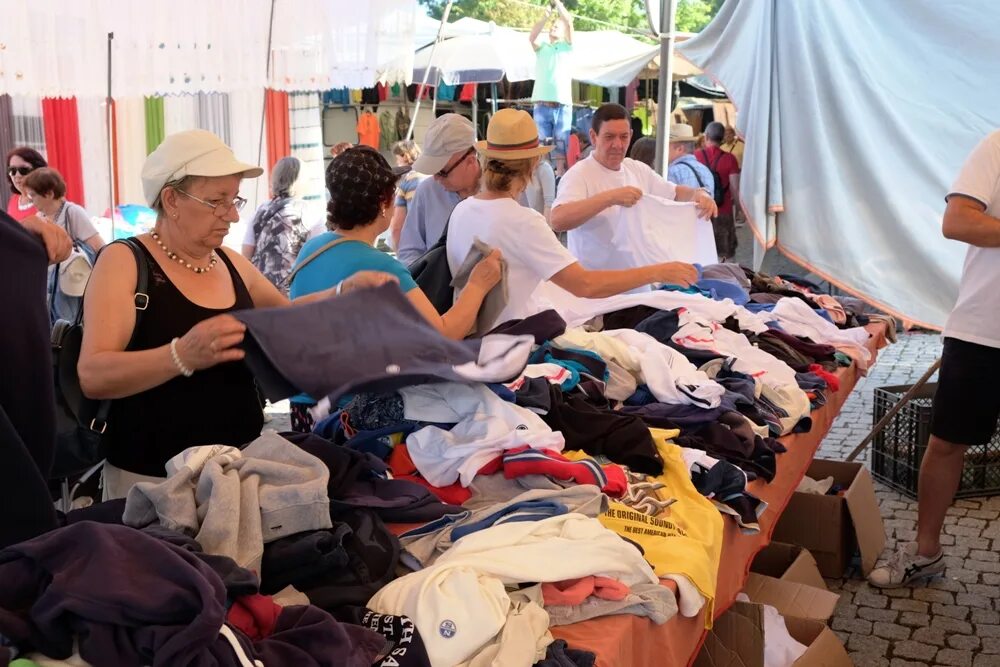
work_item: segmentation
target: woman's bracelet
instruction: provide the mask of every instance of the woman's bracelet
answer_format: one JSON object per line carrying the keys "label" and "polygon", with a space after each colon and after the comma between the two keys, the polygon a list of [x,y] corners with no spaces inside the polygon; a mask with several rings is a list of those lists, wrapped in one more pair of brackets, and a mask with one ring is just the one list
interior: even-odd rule
{"label": "woman's bracelet", "polygon": [[173,363],[184,377],[191,377],[195,371],[186,366],[181,360],[177,350],[177,345],[179,338],[174,337],[170,343],[170,352]]}

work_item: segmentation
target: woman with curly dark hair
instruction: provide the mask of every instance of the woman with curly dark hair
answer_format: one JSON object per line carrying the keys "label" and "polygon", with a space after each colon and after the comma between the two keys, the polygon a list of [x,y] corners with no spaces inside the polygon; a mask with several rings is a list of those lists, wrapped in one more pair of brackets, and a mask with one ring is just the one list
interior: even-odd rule
{"label": "woman with curly dark hair", "polygon": [[8,180],[12,188],[12,194],[7,205],[7,212],[16,220],[20,221],[39,212],[25,192],[23,182],[25,177],[34,170],[48,166],[47,161],[38,151],[27,147],[16,147],[8,153],[6,159]]}
{"label": "woman with curly dark hair", "polygon": [[[375,248],[375,240],[389,228],[398,176],[379,152],[367,146],[356,146],[348,149],[331,162],[326,171],[326,184],[331,196],[328,206],[327,232],[307,241],[299,255],[290,286],[290,297],[294,299],[335,287],[358,272],[373,271],[396,276],[400,288],[419,312],[444,335],[456,339],[462,339],[471,331],[485,296],[501,280],[500,254],[496,251],[481,261],[473,270],[468,284],[451,309],[440,315],[422,290],[418,287],[407,268],[394,257]],[[301,395],[291,398],[292,430],[309,432],[313,422],[308,409],[316,404],[310,396]]]}
{"label": "woman with curly dark hair", "polygon": [[325,182],[332,198],[328,204],[327,232],[308,241],[300,251],[296,266],[325,246],[331,245],[318,256],[296,272],[290,286],[290,295],[292,299],[330,288],[360,271],[377,271],[396,276],[402,290],[417,309],[444,335],[458,339],[464,338],[472,328],[483,299],[500,279],[500,258],[498,252],[486,258],[473,270],[469,284],[453,307],[443,315],[439,314],[402,263],[374,247],[375,239],[388,229],[398,177],[385,159],[377,150],[364,146],[356,146],[348,149],[328,166]]}

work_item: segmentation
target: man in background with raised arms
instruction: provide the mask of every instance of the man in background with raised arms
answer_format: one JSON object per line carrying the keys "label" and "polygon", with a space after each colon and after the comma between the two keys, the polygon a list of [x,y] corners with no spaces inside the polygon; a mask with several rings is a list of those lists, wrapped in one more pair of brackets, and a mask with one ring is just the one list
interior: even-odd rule
{"label": "man in background with raised arms", "polygon": [[[572,79],[571,62],[573,46],[573,31],[572,18],[560,0],[554,0],[545,15],[533,26],[529,39],[536,53],[536,72],[532,98],[534,102],[534,119],[539,131],[539,137],[543,140],[551,139],[554,143],[553,158],[557,175],[561,176],[566,170],[566,151],[572,126]],[[546,40],[539,43],[540,34],[554,13],[557,15],[550,28]]]}

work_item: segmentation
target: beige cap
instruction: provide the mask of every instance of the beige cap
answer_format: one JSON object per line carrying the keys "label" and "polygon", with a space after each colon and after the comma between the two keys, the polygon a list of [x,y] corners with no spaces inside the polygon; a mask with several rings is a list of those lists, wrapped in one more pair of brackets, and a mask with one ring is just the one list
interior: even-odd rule
{"label": "beige cap", "polygon": [[421,155],[412,166],[414,171],[424,174],[432,175],[437,173],[445,167],[453,155],[472,148],[476,142],[476,132],[471,120],[459,114],[449,113],[436,118],[429,126],[425,134]]}
{"label": "beige cap", "polygon": [[696,138],[692,126],[687,124],[672,124],[670,127],[669,142],[695,142]]}
{"label": "beige cap", "polygon": [[487,139],[477,143],[477,150],[487,157],[502,160],[526,159],[546,154],[553,150],[554,146],[540,146],[537,126],[531,115],[525,111],[508,108],[499,110],[490,120],[487,131]]}
{"label": "beige cap", "polygon": [[264,172],[262,168],[236,160],[232,150],[216,135],[208,131],[199,129],[184,131],[169,135],[145,160],[141,172],[144,196],[150,206],[154,207],[165,184],[190,176],[218,177],[239,174],[246,178],[256,178]]}

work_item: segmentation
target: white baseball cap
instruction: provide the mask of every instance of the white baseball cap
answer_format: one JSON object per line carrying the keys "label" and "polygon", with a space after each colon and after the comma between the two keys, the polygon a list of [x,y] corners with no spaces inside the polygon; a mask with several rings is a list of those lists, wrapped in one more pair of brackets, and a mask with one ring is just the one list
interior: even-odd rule
{"label": "white baseball cap", "polygon": [[476,144],[476,132],[471,120],[461,115],[453,113],[448,113],[437,118],[429,126],[425,134],[421,155],[413,164],[413,170],[423,174],[432,175],[437,173],[443,169],[454,154],[470,149]]}
{"label": "white baseball cap", "polygon": [[240,174],[244,178],[255,178],[263,174],[263,168],[238,161],[230,148],[216,135],[209,131],[198,129],[180,132],[167,136],[157,148],[146,158],[141,171],[144,196],[149,206],[155,206],[163,187],[168,183],[190,176],[216,177]]}

